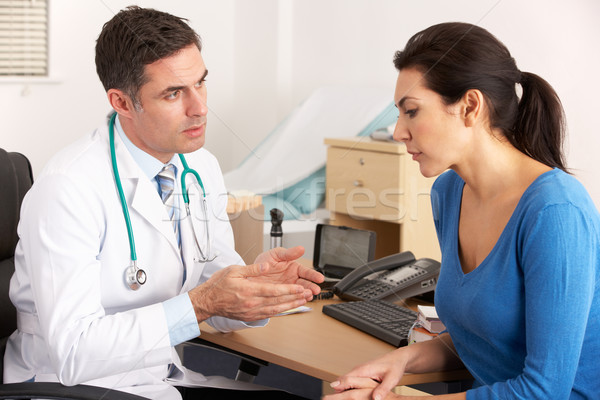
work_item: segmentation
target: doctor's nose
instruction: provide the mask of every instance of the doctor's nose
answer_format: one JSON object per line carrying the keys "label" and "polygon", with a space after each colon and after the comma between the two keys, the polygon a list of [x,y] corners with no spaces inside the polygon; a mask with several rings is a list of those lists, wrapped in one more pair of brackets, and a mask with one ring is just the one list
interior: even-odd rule
{"label": "doctor's nose", "polygon": [[206,91],[192,91],[188,99],[187,105],[187,114],[189,117],[200,116],[205,116],[208,112]]}
{"label": "doctor's nose", "polygon": [[396,123],[394,130],[393,137],[394,140],[400,142],[404,142],[410,139],[410,135],[409,131],[407,127],[400,118],[399,118]]}

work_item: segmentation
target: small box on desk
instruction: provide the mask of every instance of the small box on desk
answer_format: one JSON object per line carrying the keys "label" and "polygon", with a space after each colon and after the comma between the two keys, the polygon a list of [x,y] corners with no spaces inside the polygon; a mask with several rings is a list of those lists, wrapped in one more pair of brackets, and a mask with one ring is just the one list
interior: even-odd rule
{"label": "small box on desk", "polygon": [[234,235],[235,245],[235,250],[243,259],[246,264],[252,264],[256,258],[263,250],[264,205],[262,203],[262,197],[257,195],[247,194],[242,195],[230,194],[228,198],[228,204],[227,211]]}
{"label": "small box on desk", "polygon": [[428,330],[424,328],[419,326],[415,326],[414,328],[410,330],[408,339],[408,343],[411,344],[431,340],[440,335],[438,333],[432,333],[428,331]]}

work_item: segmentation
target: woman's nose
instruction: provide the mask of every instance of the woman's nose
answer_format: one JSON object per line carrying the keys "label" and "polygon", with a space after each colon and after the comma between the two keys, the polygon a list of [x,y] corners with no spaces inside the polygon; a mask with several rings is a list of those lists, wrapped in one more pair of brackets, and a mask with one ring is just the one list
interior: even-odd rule
{"label": "woman's nose", "polygon": [[400,118],[399,118],[394,129],[393,138],[396,141],[402,142],[410,139],[410,135],[407,126],[402,122]]}

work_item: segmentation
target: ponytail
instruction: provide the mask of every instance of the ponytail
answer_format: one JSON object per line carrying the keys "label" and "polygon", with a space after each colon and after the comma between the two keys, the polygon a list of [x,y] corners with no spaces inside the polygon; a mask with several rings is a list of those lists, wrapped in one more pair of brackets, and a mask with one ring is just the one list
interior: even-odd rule
{"label": "ponytail", "polygon": [[522,96],[518,106],[517,116],[514,128],[508,136],[509,140],[517,149],[536,160],[548,166],[566,170],[566,165],[563,152],[563,143],[565,136],[565,122],[564,111],[558,96],[549,83],[537,75],[527,72],[521,72]]}
{"label": "ponytail", "polygon": [[[393,63],[399,71],[408,68],[416,68],[422,72],[425,85],[441,96],[445,104],[449,105],[459,101],[468,90],[477,89],[482,92],[489,107],[489,118],[491,127],[502,132],[513,146],[526,155],[546,165],[567,171],[562,148],[565,135],[565,125],[564,112],[558,96],[549,84],[537,75],[520,72],[508,49],[496,38],[483,28],[465,23],[442,23],[428,28],[416,34],[408,41],[404,50],[396,52]],[[515,89],[515,83],[520,83],[523,90],[520,102]]]}

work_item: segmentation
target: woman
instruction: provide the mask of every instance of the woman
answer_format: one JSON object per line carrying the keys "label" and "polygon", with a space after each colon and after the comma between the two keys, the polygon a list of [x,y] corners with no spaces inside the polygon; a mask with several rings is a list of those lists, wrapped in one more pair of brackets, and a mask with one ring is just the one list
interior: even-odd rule
{"label": "woman", "polygon": [[537,75],[519,71],[506,47],[484,29],[464,23],[446,23],[433,26],[413,36],[402,51],[396,53],[394,63],[399,72],[394,100],[400,112],[394,135],[395,140],[404,142],[423,175],[429,177],[439,175],[432,189],[432,207],[442,254],[442,266],[435,297],[437,311],[448,331],[434,340],[401,348],[367,364],[357,367],[332,384],[335,391],[328,399],[361,398],[401,398],[389,392],[404,374],[467,367],[475,379],[474,388],[466,392],[440,396],[449,399],[599,399],[600,392],[600,216],[588,194],[579,182],[566,172],[562,146],[564,134],[563,111],[558,97],[549,84]]}

